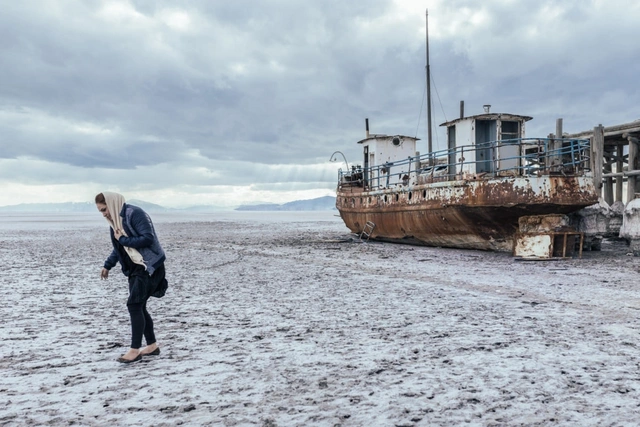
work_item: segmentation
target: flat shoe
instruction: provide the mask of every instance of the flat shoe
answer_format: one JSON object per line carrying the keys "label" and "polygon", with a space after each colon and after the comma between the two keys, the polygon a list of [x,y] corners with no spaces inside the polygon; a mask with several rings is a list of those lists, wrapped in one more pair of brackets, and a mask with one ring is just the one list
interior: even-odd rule
{"label": "flat shoe", "polygon": [[116,360],[121,363],[127,364],[139,361],[142,359],[142,355],[139,355],[135,358],[130,360],[122,357],[120,357],[117,359]]}
{"label": "flat shoe", "polygon": [[159,347],[157,348],[153,351],[149,353],[143,355],[146,355],[144,356],[150,355],[154,355],[152,356],[159,355],[160,353],[160,349]]}

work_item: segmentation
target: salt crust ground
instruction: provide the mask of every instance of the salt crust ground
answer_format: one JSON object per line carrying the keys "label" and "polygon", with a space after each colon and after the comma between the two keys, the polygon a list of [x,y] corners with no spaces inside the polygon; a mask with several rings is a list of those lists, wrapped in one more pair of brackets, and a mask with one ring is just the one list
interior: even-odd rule
{"label": "salt crust ground", "polygon": [[0,282],[3,294],[0,310],[0,425],[159,426],[549,426],[632,426],[640,420],[639,320],[638,259],[626,256],[624,247],[605,245],[604,251],[569,261],[517,262],[509,254],[345,241],[351,237],[338,218],[323,220],[285,222],[253,220],[174,223],[165,222],[155,225],[168,254],[169,291],[165,298],[150,301],[163,354],[126,367],[114,361],[128,345],[129,323],[126,308],[126,281],[118,271],[106,282],[98,281],[99,268],[109,250],[106,225],[69,229],[0,229]]}

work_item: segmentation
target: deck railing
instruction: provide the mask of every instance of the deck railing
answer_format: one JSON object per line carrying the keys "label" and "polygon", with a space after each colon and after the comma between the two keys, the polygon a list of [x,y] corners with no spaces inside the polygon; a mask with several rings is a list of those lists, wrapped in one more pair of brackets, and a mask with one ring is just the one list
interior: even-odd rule
{"label": "deck railing", "polygon": [[354,166],[348,171],[339,170],[339,186],[355,186],[373,189],[388,188],[392,186],[476,178],[488,178],[526,176],[557,175],[581,175],[590,169],[590,140],[580,139],[564,139],[518,138],[457,147],[451,150],[442,150],[376,166],[365,168]]}

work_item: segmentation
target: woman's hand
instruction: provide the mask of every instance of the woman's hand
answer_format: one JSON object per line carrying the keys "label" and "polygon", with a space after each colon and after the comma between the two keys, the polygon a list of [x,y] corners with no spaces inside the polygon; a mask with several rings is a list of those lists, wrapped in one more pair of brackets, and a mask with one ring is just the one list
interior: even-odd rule
{"label": "woman's hand", "polygon": [[125,236],[124,232],[122,230],[118,229],[117,231],[116,229],[114,235],[116,240],[119,241],[120,237]]}
{"label": "woman's hand", "polygon": [[102,268],[100,276],[102,280],[104,280],[108,279],[109,272],[110,271],[105,268]]}

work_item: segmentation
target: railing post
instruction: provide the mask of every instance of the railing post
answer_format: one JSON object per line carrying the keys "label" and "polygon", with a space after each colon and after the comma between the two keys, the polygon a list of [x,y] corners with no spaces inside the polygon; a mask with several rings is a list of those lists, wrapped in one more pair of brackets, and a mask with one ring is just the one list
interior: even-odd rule
{"label": "railing post", "polygon": [[555,137],[553,141],[553,145],[555,153],[556,153],[555,158],[555,162],[557,166],[556,171],[557,172],[561,171],[563,166],[562,166],[564,162],[563,157],[563,119],[559,117],[556,121],[556,130]]}
{"label": "railing post", "polygon": [[385,168],[387,169],[386,178],[386,188],[389,188],[389,184],[391,172],[391,168],[392,167],[388,166]]}
{"label": "railing post", "polygon": [[545,165],[546,173],[548,174],[552,171],[555,164],[555,149],[554,151],[555,145],[553,141],[554,134],[549,134],[545,143]]}
{"label": "railing post", "polygon": [[570,142],[571,156],[571,164],[573,171],[574,174],[577,173],[579,166],[580,165],[578,160],[580,156],[576,156],[576,144],[580,144],[578,143],[580,142],[571,140]]}

